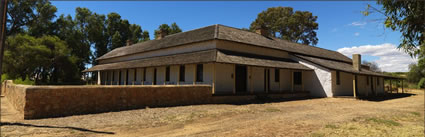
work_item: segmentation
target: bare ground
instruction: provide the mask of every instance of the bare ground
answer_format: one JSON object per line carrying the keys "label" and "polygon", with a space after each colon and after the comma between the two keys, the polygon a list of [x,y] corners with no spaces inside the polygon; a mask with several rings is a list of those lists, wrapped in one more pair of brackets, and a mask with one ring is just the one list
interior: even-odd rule
{"label": "bare ground", "polygon": [[[3,96],[1,99],[1,136],[153,136],[263,136],[309,136],[348,135],[346,134],[327,134],[330,132],[338,131],[345,132],[344,127],[351,130],[350,125],[352,121],[359,123],[356,119],[364,119],[374,122],[376,118],[402,116],[409,114],[413,114],[418,116],[418,118],[407,120],[414,121],[409,123],[403,121],[404,119],[397,119],[399,123],[403,123],[403,125],[386,130],[377,129],[378,133],[383,131],[388,132],[396,131],[403,132],[416,132],[405,136],[423,136],[424,124],[424,91],[412,91],[412,96],[378,101],[358,100],[350,98],[332,98],[306,99],[290,101],[274,102],[257,102],[250,104],[217,104],[185,106],[162,108],[153,108],[96,114],[73,116],[58,118],[54,118],[35,120],[20,120],[16,112]],[[414,128],[415,130],[409,131],[405,128]],[[333,129],[341,126],[341,130]],[[357,134],[351,134],[354,136],[361,136]],[[380,134],[383,136],[392,134]],[[402,136],[406,134],[399,134]]]}

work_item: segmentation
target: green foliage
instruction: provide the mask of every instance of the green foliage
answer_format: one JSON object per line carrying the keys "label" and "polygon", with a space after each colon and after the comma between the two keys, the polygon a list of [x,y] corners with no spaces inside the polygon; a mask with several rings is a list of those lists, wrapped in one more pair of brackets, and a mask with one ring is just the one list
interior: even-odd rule
{"label": "green foliage", "polygon": [[18,34],[8,38],[6,42],[6,47],[4,58],[4,72],[7,72],[8,78],[13,79],[24,81],[28,78],[35,81],[37,84],[42,83],[48,84],[51,83],[70,82],[79,80],[78,70],[76,64],[76,58],[72,56],[70,51],[67,47],[66,43],[55,36],[45,36],[38,38],[33,37],[28,35]]}
{"label": "green foliage", "polygon": [[419,55],[420,58],[424,58],[425,54],[424,55],[425,39],[425,5],[425,1],[406,1],[384,0],[378,0],[377,3],[382,5],[382,9],[377,9],[369,5],[368,5],[367,9],[362,13],[366,16],[373,12],[377,12],[385,16],[385,21],[383,22],[384,26],[393,30],[401,31],[402,35],[402,40],[399,46],[399,48],[403,49],[407,54],[408,52],[411,56],[415,56]]}
{"label": "green foliage", "polygon": [[316,45],[318,41],[316,34],[316,30],[318,29],[317,16],[313,16],[311,12],[305,11],[293,11],[293,8],[289,7],[272,7],[274,8],[269,8],[265,11],[259,13],[255,21],[251,22],[250,28],[251,32],[257,28],[262,27],[269,29],[271,35],[278,38],[288,40],[294,42],[310,45]]}
{"label": "green foliage", "polygon": [[162,24],[157,28],[159,29],[156,29],[154,34],[155,36],[156,39],[160,34],[160,30],[164,31],[168,34],[167,35],[175,34],[181,32],[182,32],[182,31],[178,25],[175,22],[170,25],[172,26],[170,26],[167,24]]}
{"label": "green foliage", "polygon": [[418,88],[425,88],[425,78],[422,78],[418,83]]}
{"label": "green foliage", "polygon": [[[125,46],[127,39],[134,43],[149,40],[149,31],[143,31],[141,26],[134,24],[130,24],[128,20],[122,19],[118,13],[109,13],[107,16],[95,13],[86,8],[75,8],[75,19],[69,15],[62,15],[56,17],[57,8],[47,0],[22,1],[18,0],[11,0],[8,4],[7,34],[8,38],[4,61],[5,67],[4,72],[8,74],[10,79],[22,79],[22,81],[29,79],[34,80],[36,84],[66,84],[80,83],[80,79],[82,75],[82,70],[86,69],[87,64],[98,64],[94,59],[99,57],[116,48]],[[172,27],[180,29],[175,23]]]}

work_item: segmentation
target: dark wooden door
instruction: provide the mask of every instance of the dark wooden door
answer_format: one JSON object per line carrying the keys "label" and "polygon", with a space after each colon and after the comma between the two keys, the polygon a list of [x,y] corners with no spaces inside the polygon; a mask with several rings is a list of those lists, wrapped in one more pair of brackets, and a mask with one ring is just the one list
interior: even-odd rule
{"label": "dark wooden door", "polygon": [[236,72],[235,77],[237,79],[235,79],[236,92],[247,92],[247,67],[245,66],[240,65],[236,65],[235,74]]}

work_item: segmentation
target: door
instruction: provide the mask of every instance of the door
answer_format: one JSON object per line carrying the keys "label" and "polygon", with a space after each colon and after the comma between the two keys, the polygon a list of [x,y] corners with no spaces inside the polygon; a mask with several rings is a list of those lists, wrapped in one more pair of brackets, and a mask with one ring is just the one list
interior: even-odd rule
{"label": "door", "polygon": [[235,76],[236,92],[247,92],[247,67],[245,66],[240,65],[236,65],[235,72],[236,70],[235,74],[236,72]]}

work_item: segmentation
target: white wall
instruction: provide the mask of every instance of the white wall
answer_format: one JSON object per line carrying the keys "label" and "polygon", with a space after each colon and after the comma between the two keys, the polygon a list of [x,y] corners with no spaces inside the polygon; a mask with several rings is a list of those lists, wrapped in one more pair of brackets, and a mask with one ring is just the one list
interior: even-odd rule
{"label": "white wall", "polygon": [[231,77],[233,73],[234,69],[234,65],[232,64],[225,64],[217,63],[216,66],[216,82],[215,93],[233,93],[234,79]]}
{"label": "white wall", "polygon": [[170,66],[170,80],[168,84],[177,84],[179,77],[179,73],[180,65],[172,65],[174,66]]}
{"label": "white wall", "polygon": [[322,97],[331,97],[334,95],[332,91],[333,91],[333,74],[329,69],[320,66],[304,60],[294,57],[293,58],[293,59],[306,66],[312,69],[313,69],[313,71],[310,78],[304,78],[302,79],[307,79],[311,80],[307,82],[309,86],[305,85],[304,90],[310,91],[311,96]]}

